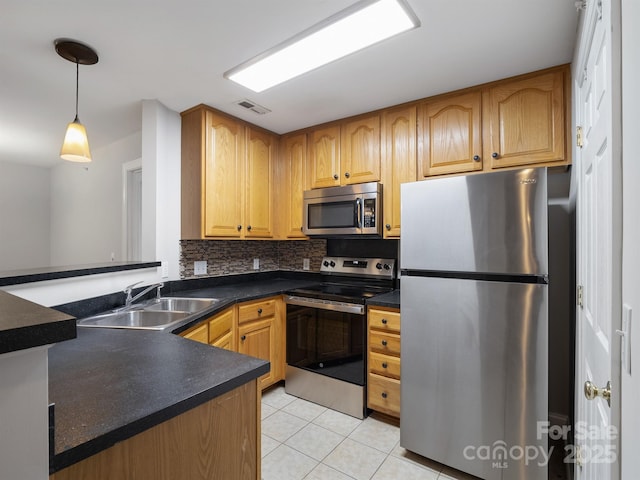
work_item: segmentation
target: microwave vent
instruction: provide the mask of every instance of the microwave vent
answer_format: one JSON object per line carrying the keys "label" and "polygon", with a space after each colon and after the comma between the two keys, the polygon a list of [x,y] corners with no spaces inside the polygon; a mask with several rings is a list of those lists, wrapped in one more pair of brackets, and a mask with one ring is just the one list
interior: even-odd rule
{"label": "microwave vent", "polygon": [[252,111],[260,115],[266,114],[271,112],[271,110],[256,103],[247,99],[243,99],[235,102],[235,104],[244,108]]}

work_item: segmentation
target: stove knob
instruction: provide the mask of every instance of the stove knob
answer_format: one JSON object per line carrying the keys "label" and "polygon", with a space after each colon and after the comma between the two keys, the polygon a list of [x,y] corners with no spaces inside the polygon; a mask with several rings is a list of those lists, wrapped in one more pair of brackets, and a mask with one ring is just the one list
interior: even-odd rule
{"label": "stove knob", "polygon": [[325,260],[324,262],[323,260],[323,264],[326,268],[327,267],[329,266],[329,262]]}
{"label": "stove knob", "polygon": [[330,264],[331,267],[335,267],[336,265],[334,261],[331,261]]}
{"label": "stove knob", "polygon": [[390,268],[391,268],[389,264],[384,264],[384,269],[386,270],[390,270]]}
{"label": "stove knob", "polygon": [[382,265],[381,263],[377,263],[376,266],[377,269],[380,270],[384,267]]}

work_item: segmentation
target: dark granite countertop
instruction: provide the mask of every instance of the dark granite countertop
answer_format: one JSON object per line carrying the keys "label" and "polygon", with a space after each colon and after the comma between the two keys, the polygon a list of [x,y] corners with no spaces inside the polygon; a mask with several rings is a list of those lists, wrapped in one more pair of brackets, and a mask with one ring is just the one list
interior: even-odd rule
{"label": "dark granite countertop", "polygon": [[160,266],[161,262],[153,261],[155,262],[109,262],[80,265],[58,266],[36,268],[8,271],[0,271],[0,286],[4,286],[59,279],[90,275],[155,267]]}
{"label": "dark granite countertop", "polygon": [[74,317],[37,304],[0,290],[0,354],[16,351],[39,346],[65,341],[76,337],[76,322]]}
{"label": "dark granite countertop", "polygon": [[391,308],[396,308],[400,309],[400,291],[401,290],[397,289],[391,292],[379,295],[373,297],[367,301],[367,305],[378,306],[383,306]]}
{"label": "dark granite countertop", "polygon": [[174,335],[156,332],[108,329],[89,329],[79,328],[77,339],[53,346],[49,352],[49,401],[55,403],[55,421],[53,455],[50,461],[50,471],[54,472],[79,461],[235,388],[269,371],[269,363],[262,360],[197,343]]}

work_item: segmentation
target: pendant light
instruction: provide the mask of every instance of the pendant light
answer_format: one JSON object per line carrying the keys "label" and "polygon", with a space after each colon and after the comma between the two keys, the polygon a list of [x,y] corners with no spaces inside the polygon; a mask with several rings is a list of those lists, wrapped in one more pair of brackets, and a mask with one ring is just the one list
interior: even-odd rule
{"label": "pendant light", "polygon": [[76,93],[75,116],[74,120],[68,124],[60,154],[62,159],[74,162],[82,162],[86,163],[91,161],[91,155],[85,127],[81,124],[78,118],[79,64],[92,65],[98,63],[98,54],[90,47],[77,41],[66,39],[56,39],[54,43],[56,51],[63,58],[76,64]]}

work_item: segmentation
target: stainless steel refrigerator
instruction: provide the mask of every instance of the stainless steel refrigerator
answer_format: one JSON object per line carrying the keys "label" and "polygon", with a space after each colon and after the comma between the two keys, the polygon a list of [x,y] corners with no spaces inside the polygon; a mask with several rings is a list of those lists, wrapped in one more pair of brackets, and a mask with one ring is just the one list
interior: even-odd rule
{"label": "stainless steel refrigerator", "polygon": [[548,416],[548,285],[547,171],[539,168],[435,179],[401,185],[401,307],[402,317],[401,360],[401,447],[486,480],[547,480],[547,439],[543,429]]}

